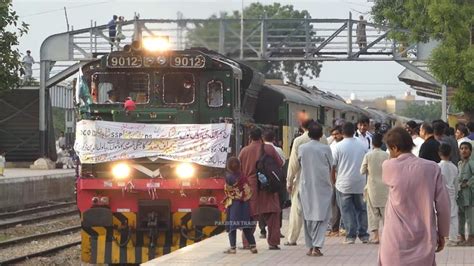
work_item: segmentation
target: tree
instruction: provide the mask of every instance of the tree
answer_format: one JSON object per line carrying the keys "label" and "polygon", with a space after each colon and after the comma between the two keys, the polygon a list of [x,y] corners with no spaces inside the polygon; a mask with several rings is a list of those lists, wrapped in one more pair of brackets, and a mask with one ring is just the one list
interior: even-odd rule
{"label": "tree", "polygon": [[[302,84],[305,77],[311,79],[318,77],[321,70],[322,65],[317,62],[303,61],[272,62],[269,61],[265,62],[246,62],[264,74],[266,78],[275,78],[280,79],[285,78],[292,82]],[[300,11],[294,9],[293,5],[282,5],[278,3],[274,3],[270,5],[263,5],[260,3],[252,3],[244,9],[244,19],[268,17],[268,19],[285,18],[310,18],[309,12],[305,10]],[[219,34],[219,23],[216,23],[218,17],[214,15],[209,18],[209,22],[204,22],[196,25],[196,27],[188,33],[187,37],[190,43],[194,46],[202,46],[201,42],[205,41],[212,49],[218,50],[218,42],[217,37]],[[289,36],[287,35],[297,36],[306,35],[300,22],[289,22],[282,24],[274,25],[272,24],[268,25],[267,40],[275,40],[278,36]],[[220,18],[227,19],[235,19],[235,23],[226,25],[236,32],[240,32],[240,24],[239,20],[241,16],[240,11],[234,11],[230,14],[226,13],[222,13]],[[258,23],[246,22],[244,28],[245,32],[244,36],[248,36],[252,30],[258,27]],[[236,44],[237,48],[240,41],[239,37],[232,35],[226,36],[226,43]],[[315,32],[311,30],[310,37],[313,43],[323,40],[316,36]],[[270,31],[278,26],[278,31]],[[301,41],[306,41],[303,36]],[[287,29],[286,31],[281,29]]]}
{"label": "tree", "polygon": [[397,32],[390,36],[395,39],[402,42],[425,42],[431,39],[439,40],[441,44],[432,52],[429,64],[430,71],[440,82],[456,89],[453,99],[454,105],[465,112],[466,116],[474,122],[474,47],[472,40],[474,21],[474,2],[470,0],[440,0],[436,1],[416,0],[377,0],[372,9],[372,13],[376,22],[396,28],[408,29],[410,32]]}
{"label": "tree", "polygon": [[19,49],[13,47],[19,44],[18,38],[27,33],[28,25],[23,22],[19,23],[18,21],[19,17],[16,12],[12,8],[12,0],[5,0],[0,3],[0,94],[16,87],[20,84],[20,79],[18,73],[21,66]]}
{"label": "tree", "polygon": [[432,102],[432,103],[425,105],[421,105],[413,103],[408,103],[407,108],[399,113],[403,116],[407,116],[405,117],[417,119],[429,122],[440,118],[441,116],[441,103],[439,102]]}

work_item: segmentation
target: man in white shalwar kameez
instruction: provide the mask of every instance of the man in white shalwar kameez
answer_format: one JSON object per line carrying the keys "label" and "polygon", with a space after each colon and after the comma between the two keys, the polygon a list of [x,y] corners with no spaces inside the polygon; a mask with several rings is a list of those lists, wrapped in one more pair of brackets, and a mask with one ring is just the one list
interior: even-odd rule
{"label": "man in white shalwar kameez", "polygon": [[[298,191],[300,175],[300,168],[298,162],[298,155],[299,147],[303,144],[308,142],[311,140],[308,136],[308,132],[307,128],[313,123],[316,123],[311,119],[302,122],[302,128],[304,129],[304,133],[300,136],[294,139],[292,149],[290,155],[288,166],[287,177],[287,190],[291,199],[292,204],[290,210],[288,226],[287,241],[283,245],[290,246],[295,246],[298,238],[303,224],[303,220],[301,211],[301,207],[299,203],[298,196]],[[327,144],[326,138],[321,138],[320,140],[322,144]]]}
{"label": "man in white shalwar kameez", "polygon": [[322,135],[322,127],[317,124],[311,124],[308,130],[308,135],[311,139],[311,141],[300,146],[298,154],[298,160],[301,171],[299,187],[299,198],[302,210],[304,220],[305,236],[305,241],[306,245],[309,249],[308,256],[323,256],[320,250],[323,246],[325,238],[325,234],[331,214],[331,199],[333,191],[330,178],[332,163],[332,154],[329,146],[318,142]]}

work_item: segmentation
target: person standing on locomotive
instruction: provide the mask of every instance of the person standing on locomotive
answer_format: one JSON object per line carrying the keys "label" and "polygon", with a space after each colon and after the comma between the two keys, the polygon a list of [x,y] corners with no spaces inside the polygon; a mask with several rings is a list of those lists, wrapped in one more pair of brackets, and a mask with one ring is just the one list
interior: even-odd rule
{"label": "person standing on locomotive", "polygon": [[[258,189],[257,174],[256,164],[261,156],[262,144],[264,152],[280,165],[283,166],[283,162],[275,149],[270,145],[265,145],[262,140],[262,131],[256,127],[250,133],[250,144],[242,149],[239,155],[239,159],[242,165],[242,174],[249,177],[249,184],[252,192],[252,196],[250,200],[250,205],[251,215],[254,221],[258,221],[259,216],[263,216],[265,222],[268,227],[268,236],[267,240],[270,250],[279,250],[280,238],[280,213],[281,211],[278,193],[273,193]],[[249,249],[250,247],[248,241],[243,237],[244,248]]]}
{"label": "person standing on locomotive", "polygon": [[118,16],[114,14],[112,20],[109,21],[107,25],[109,32],[109,40],[111,47],[111,51],[113,51],[113,47],[115,42],[117,30],[116,29],[117,24],[116,23]]}

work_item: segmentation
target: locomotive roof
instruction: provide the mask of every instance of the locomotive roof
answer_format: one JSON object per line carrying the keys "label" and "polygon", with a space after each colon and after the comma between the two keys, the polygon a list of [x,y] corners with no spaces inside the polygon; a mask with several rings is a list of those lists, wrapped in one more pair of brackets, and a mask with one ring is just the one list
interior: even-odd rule
{"label": "locomotive roof", "polygon": [[395,117],[389,114],[377,109],[371,108],[365,108],[364,110],[368,112],[373,120],[377,121],[378,122],[386,122],[384,121],[395,119]]}

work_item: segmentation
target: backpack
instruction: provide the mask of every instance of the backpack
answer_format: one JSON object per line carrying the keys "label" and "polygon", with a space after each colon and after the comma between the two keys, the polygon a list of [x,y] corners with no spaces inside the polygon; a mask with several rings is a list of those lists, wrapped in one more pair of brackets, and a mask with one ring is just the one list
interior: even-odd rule
{"label": "backpack", "polygon": [[257,174],[258,186],[259,190],[266,191],[272,193],[278,192],[282,189],[283,172],[281,167],[275,159],[269,155],[265,153],[264,146],[266,144],[261,144],[261,154],[259,159],[256,163],[256,170]]}

